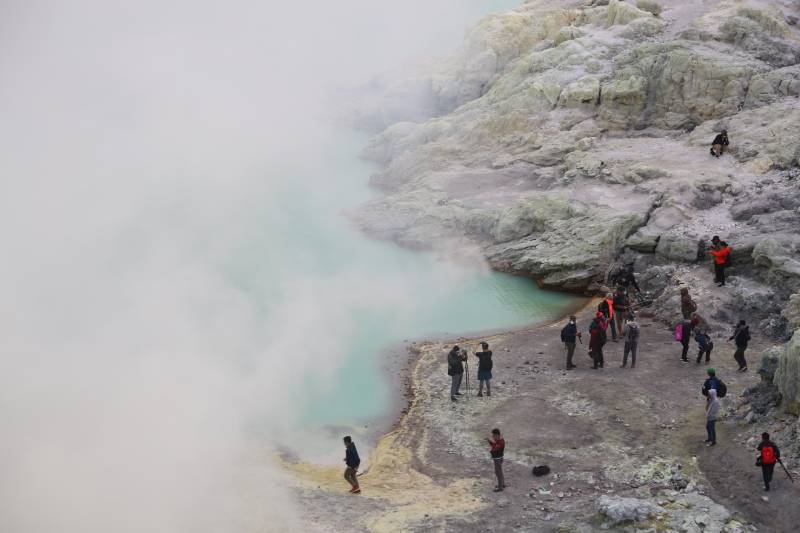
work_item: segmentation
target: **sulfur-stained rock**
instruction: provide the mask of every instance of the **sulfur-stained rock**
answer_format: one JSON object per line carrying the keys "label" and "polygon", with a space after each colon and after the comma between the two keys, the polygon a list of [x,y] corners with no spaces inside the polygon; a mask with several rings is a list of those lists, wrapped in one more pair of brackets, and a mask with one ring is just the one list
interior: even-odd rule
{"label": "sulfur-stained rock", "polygon": [[782,396],[785,409],[793,414],[800,415],[800,333],[795,332],[791,340],[786,345],[780,357],[778,367],[774,375],[774,384],[777,385]]}

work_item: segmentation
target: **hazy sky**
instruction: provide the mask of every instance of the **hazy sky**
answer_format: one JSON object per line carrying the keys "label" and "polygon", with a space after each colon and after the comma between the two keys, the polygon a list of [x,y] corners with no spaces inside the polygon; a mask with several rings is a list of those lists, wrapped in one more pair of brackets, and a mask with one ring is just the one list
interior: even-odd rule
{"label": "hazy sky", "polygon": [[[466,0],[228,2],[3,0],[0,6],[0,214],[0,295],[0,531],[12,533],[245,532],[292,528],[293,510],[271,461],[270,444],[243,431],[255,419],[270,422],[264,433],[278,432],[293,410],[280,390],[297,384],[310,373],[329,373],[337,366],[336,353],[322,365],[307,345],[308,330],[334,335],[350,328],[346,312],[334,319],[318,312],[320,292],[334,304],[344,297],[310,279],[296,287],[296,299],[282,303],[281,321],[262,324],[259,305],[232,283],[221,267],[264,206],[254,204],[288,176],[274,171],[299,158],[313,158],[314,141],[327,126],[318,120],[331,87],[368,80],[371,75],[416,56],[454,46],[468,21],[474,20],[483,2]],[[395,287],[366,287],[375,297],[398,295]]]}

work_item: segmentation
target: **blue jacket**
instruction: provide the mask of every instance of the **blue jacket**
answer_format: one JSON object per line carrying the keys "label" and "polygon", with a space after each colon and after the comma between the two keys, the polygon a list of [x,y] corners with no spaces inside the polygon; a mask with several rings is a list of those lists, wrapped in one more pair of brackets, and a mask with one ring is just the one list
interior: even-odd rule
{"label": "blue jacket", "polygon": [[355,445],[356,444],[352,443],[346,446],[346,456],[345,461],[347,466],[353,468],[357,468],[360,464],[360,459]]}
{"label": "blue jacket", "polygon": [[705,350],[708,348],[711,341],[710,336],[702,332],[698,332],[695,336],[695,339],[699,346],[700,350]]}

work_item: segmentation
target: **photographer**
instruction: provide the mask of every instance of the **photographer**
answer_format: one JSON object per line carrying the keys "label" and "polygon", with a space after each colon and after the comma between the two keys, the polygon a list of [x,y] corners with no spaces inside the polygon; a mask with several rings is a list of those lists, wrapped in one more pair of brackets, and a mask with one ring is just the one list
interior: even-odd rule
{"label": "photographer", "polygon": [[457,401],[456,396],[460,395],[459,391],[463,375],[464,369],[463,363],[467,358],[465,351],[464,353],[456,344],[450,351],[447,356],[448,366],[448,375],[451,376],[451,392],[450,390],[451,401]]}
{"label": "photographer", "polygon": [[485,381],[486,389],[486,396],[491,396],[491,391],[490,384],[492,377],[492,370],[493,366],[492,359],[492,353],[487,342],[481,342],[481,352],[475,352],[475,356],[478,357],[479,361],[477,376],[479,383],[479,391],[477,395],[479,397],[483,397],[483,387]]}

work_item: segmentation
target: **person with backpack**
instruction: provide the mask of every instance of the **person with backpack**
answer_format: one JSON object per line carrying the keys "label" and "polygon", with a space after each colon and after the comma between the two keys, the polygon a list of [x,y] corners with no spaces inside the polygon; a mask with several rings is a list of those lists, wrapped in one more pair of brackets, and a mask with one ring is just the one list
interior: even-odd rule
{"label": "person with backpack", "polygon": [[497,480],[497,485],[494,490],[494,492],[499,492],[503,491],[505,487],[504,476],[502,468],[504,454],[505,442],[503,437],[499,429],[493,429],[490,436],[487,440],[490,445],[490,453],[494,466],[495,473]]}
{"label": "person with backpack", "polygon": [[708,400],[706,412],[706,419],[707,439],[705,442],[708,447],[716,445],[716,433],[715,426],[720,406],[720,403],[717,397],[717,390],[713,388],[708,391]]}
{"label": "person with backpack", "polygon": [[723,131],[715,136],[712,142],[712,146],[710,150],[711,155],[718,158],[722,155],[729,145],[729,140],[728,135],[726,130],[721,130]]}
{"label": "person with backpack", "polygon": [[607,293],[606,297],[598,306],[598,311],[602,313],[606,322],[606,329],[610,327],[612,335],[612,339],[615,343],[617,340],[617,334],[614,322],[615,312],[613,302],[613,297],[612,293]]}
{"label": "person with backpack", "polygon": [[704,382],[701,391],[708,401],[709,391],[712,389],[717,390],[717,398],[724,398],[727,393],[727,387],[723,381],[717,377],[714,368],[708,368],[707,371],[708,378]]}
{"label": "person with backpack", "polygon": [[578,330],[576,323],[576,316],[570,315],[568,324],[561,329],[561,341],[564,343],[567,354],[566,369],[569,371],[577,367],[573,363],[573,358],[576,345],[576,339],[581,339],[581,334]]}
{"label": "person with backpack", "polygon": [[346,468],[344,473],[344,477],[351,486],[350,494],[360,494],[361,492],[357,478],[357,472],[360,465],[360,459],[355,445],[350,436],[345,436],[343,440],[346,450],[346,455],[344,461],[346,464]]}
{"label": "person with backpack", "polygon": [[636,320],[635,313],[629,313],[626,324],[623,330],[622,335],[624,341],[623,360],[621,368],[626,368],[627,366],[628,355],[631,354],[631,369],[635,368],[640,334],[640,327]]}
{"label": "person with backpack", "polygon": [[479,386],[478,397],[483,397],[483,387],[485,382],[486,390],[486,396],[491,396],[490,384],[492,377],[492,370],[493,366],[492,357],[492,353],[487,342],[483,341],[479,344],[481,344],[482,351],[474,353],[479,360],[477,375]]}
{"label": "person with backpack", "polygon": [[760,451],[760,455],[757,460],[756,464],[762,468],[762,474],[765,487],[764,491],[770,491],[770,484],[772,480],[775,465],[780,459],[780,449],[770,439],[769,433],[765,432],[762,435],[762,440],[756,449]]}
{"label": "person with backpack", "polygon": [[751,338],[749,331],[749,327],[746,324],[745,320],[740,320],[732,336],[727,340],[735,340],[736,350],[734,354],[734,358],[739,366],[738,372],[744,372],[748,369],[745,357],[745,351]]}
{"label": "person with backpack", "polygon": [[590,337],[589,348],[589,352],[593,360],[593,369],[602,368],[604,367],[603,347],[607,340],[606,329],[607,326],[602,312],[597,312],[596,316],[591,323],[589,329]]}
{"label": "person with backpack", "polygon": [[708,253],[714,257],[715,283],[719,286],[725,286],[725,269],[731,265],[731,254],[732,250],[725,241],[720,241],[718,245],[712,248]]}
{"label": "person with backpack", "polygon": [[448,375],[451,376],[451,388],[450,393],[451,401],[455,402],[458,399],[455,397],[461,394],[459,391],[462,380],[464,369],[463,363],[466,359],[466,355],[462,353],[460,348],[456,344],[450,351],[447,356],[448,366]]}
{"label": "person with backpack", "polygon": [[698,308],[697,305],[690,296],[688,287],[682,287],[680,290],[680,296],[681,310],[682,316],[684,320],[689,320],[692,318],[692,314],[696,312]]}
{"label": "person with backpack", "polygon": [[696,361],[697,365],[701,363],[701,359],[705,354],[705,362],[710,363],[711,352],[714,346],[708,333],[703,329],[698,328],[695,336],[695,340],[698,344],[699,350]]}

